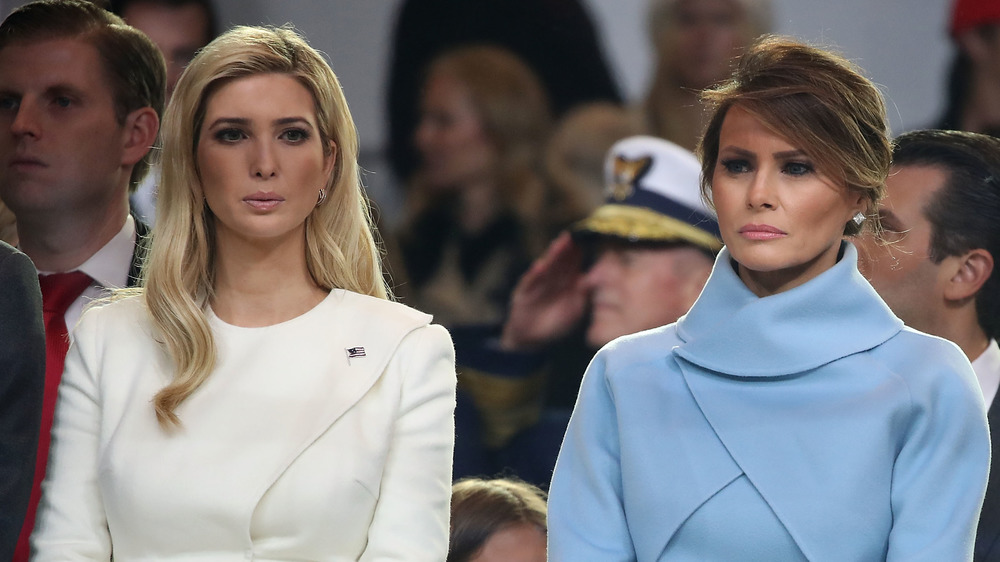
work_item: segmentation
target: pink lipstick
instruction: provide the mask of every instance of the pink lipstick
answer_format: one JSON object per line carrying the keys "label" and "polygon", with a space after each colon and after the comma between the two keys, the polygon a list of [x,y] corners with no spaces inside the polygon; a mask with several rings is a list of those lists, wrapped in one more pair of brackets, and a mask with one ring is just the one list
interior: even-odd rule
{"label": "pink lipstick", "polygon": [[738,231],[745,238],[751,240],[757,240],[762,241],[771,240],[787,236],[787,233],[773,226],[764,224],[747,224]]}
{"label": "pink lipstick", "polygon": [[272,210],[286,200],[284,198],[272,192],[266,192],[260,191],[252,195],[248,196],[243,199],[244,202],[257,210],[264,211]]}

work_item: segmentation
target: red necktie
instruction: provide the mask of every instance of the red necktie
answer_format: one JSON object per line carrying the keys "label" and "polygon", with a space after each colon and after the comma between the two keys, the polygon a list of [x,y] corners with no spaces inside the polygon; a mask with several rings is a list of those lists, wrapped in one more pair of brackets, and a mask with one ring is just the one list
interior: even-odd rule
{"label": "red necktie", "polygon": [[20,534],[14,557],[14,562],[27,562],[29,557],[29,537],[34,526],[36,509],[40,498],[40,485],[45,476],[50,440],[50,435],[58,393],[58,387],[61,380],[65,358],[69,345],[68,332],[65,320],[65,313],[69,307],[93,281],[87,274],[77,271],[66,273],[59,273],[39,276],[43,302],[43,311],[46,339],[46,370],[42,410],[41,429],[34,478],[27,515]]}

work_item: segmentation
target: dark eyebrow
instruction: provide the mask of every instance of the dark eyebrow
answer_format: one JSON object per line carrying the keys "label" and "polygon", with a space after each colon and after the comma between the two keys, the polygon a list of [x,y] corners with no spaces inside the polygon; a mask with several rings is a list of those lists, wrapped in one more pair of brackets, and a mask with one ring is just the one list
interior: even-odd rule
{"label": "dark eyebrow", "polygon": [[[778,160],[785,160],[800,157],[808,157],[807,153],[800,149],[795,149],[793,150],[777,152],[772,154],[773,157]],[[757,158],[757,154],[755,152],[742,148],[734,146],[726,146],[719,152],[727,151],[746,158]]]}
{"label": "dark eyebrow", "polygon": [[45,92],[47,96],[52,97],[60,96],[64,95],[83,99],[82,98],[86,97],[83,91],[71,85],[65,84],[56,84],[46,88]]}
{"label": "dark eyebrow", "polygon": [[774,158],[781,160],[799,157],[808,157],[808,154],[804,151],[800,149],[793,150],[773,153]]}
{"label": "dark eyebrow", "polygon": [[721,154],[723,151],[732,152],[740,156],[747,158],[756,158],[756,154],[753,152],[739,147],[731,146],[726,146],[719,150]]}
{"label": "dark eyebrow", "polygon": [[887,220],[891,222],[899,224],[901,222],[897,216],[889,209],[884,207],[879,207],[878,213],[880,220]]}

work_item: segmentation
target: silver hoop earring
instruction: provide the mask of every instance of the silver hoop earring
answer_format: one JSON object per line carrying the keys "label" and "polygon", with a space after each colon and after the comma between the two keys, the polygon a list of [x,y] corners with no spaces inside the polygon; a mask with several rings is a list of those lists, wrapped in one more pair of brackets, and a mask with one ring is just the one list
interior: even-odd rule
{"label": "silver hoop earring", "polygon": [[863,223],[865,219],[865,215],[864,213],[859,211],[852,219],[854,223],[858,226],[859,226]]}
{"label": "silver hoop earring", "polygon": [[324,189],[320,189],[318,193],[318,200],[316,204],[317,207],[324,202],[326,197],[326,193]]}

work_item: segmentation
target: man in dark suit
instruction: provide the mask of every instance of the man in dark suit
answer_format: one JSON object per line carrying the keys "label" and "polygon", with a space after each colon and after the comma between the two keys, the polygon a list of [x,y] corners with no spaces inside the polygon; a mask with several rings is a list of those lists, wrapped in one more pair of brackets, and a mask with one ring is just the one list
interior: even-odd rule
{"label": "man in dark suit", "polygon": [[[1000,407],[995,400],[1000,379],[1000,348],[997,343],[1000,326],[1000,275],[996,275],[994,260],[1000,256],[1000,139],[980,134],[954,131],[926,130],[907,133],[896,139],[891,172],[887,180],[887,196],[879,207],[885,241],[877,241],[868,236],[862,245],[860,268],[893,311],[910,327],[953,341],[964,351],[974,367],[988,410],[989,425],[993,436],[1000,435]],[[994,438],[992,467],[977,534],[975,561],[1000,560],[1000,439]]]}
{"label": "man in dark suit", "polygon": [[45,311],[47,368],[35,484],[15,560],[27,560],[27,546],[47,457],[50,426],[67,343],[66,334],[79,317],[86,302],[105,293],[107,289],[136,283],[143,246],[144,227],[129,215],[128,193],[149,170],[148,154],[156,139],[165,96],[165,66],[162,55],[147,37],[97,5],[79,0],[38,0],[13,11],[0,25],[0,197],[16,216],[20,249],[33,261],[39,272]]}
{"label": "man in dark suit", "polygon": [[11,560],[29,502],[35,464],[45,372],[45,339],[42,321],[42,302],[35,268],[26,256],[7,244],[0,242],[0,345],[0,560]]}

